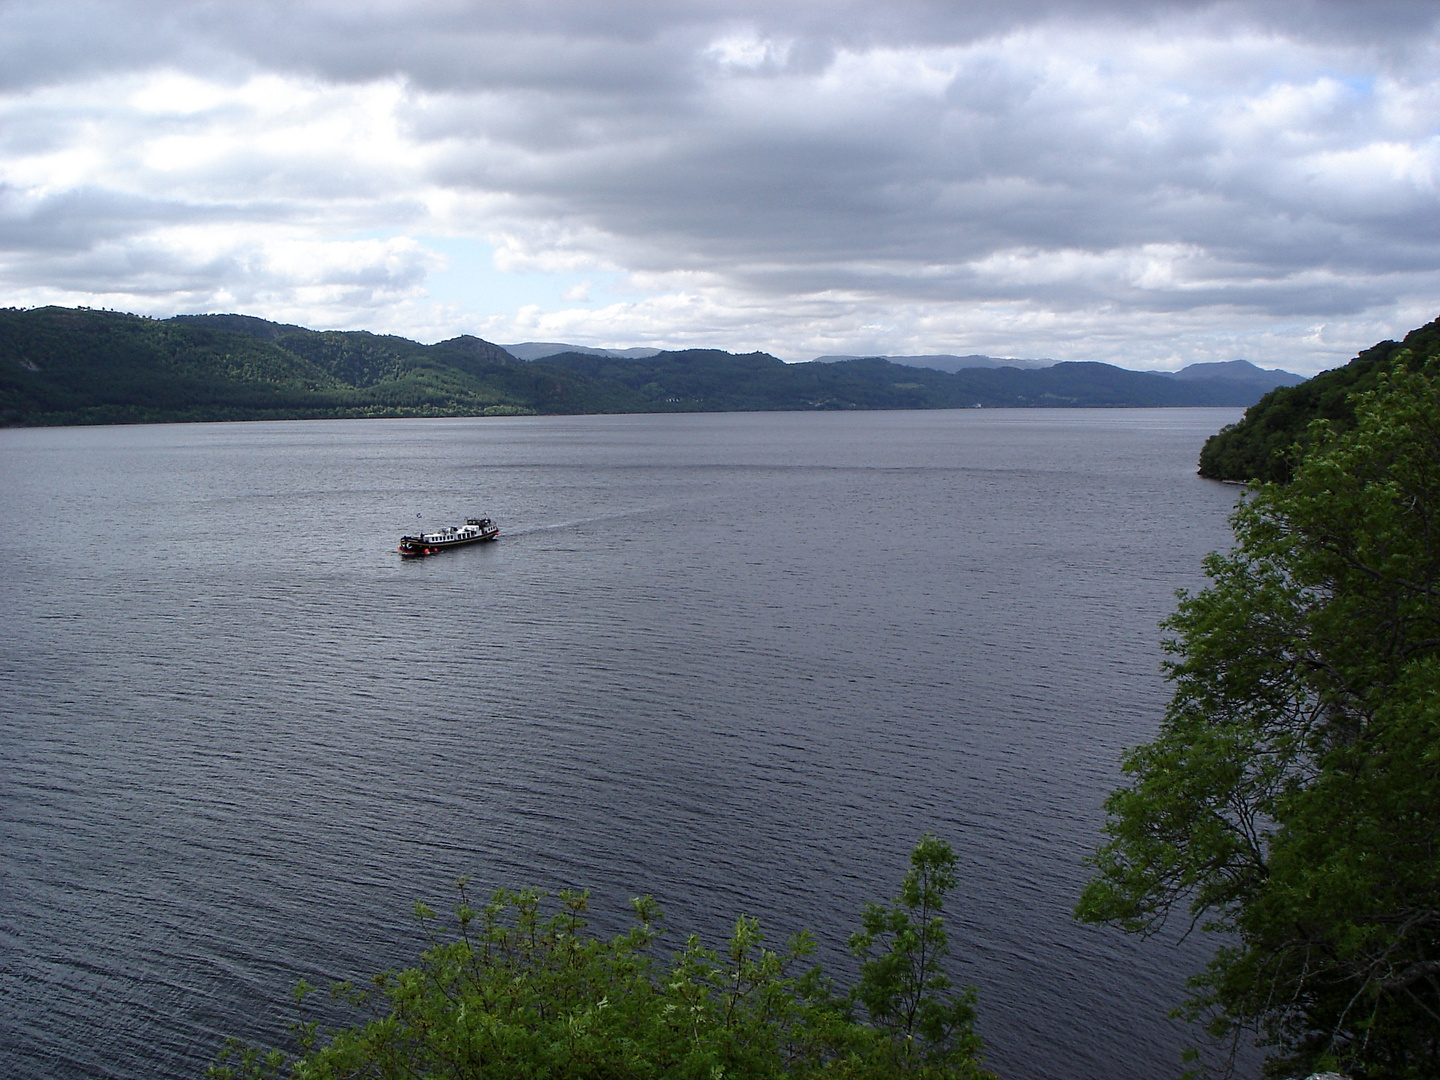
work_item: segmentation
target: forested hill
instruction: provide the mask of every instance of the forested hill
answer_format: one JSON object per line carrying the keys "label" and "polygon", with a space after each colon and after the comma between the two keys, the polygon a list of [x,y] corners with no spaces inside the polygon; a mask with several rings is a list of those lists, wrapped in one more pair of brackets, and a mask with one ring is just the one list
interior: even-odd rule
{"label": "forested hill", "polygon": [[881,358],[786,364],[764,353],[738,355],[712,350],[665,352],[640,360],[569,353],[545,357],[544,364],[603,384],[626,387],[642,401],[641,409],[727,410],[886,409],[993,407],[1047,407],[1232,406],[1248,404],[1258,395],[1252,387],[1221,379],[1186,383],[1161,374],[1136,372],[1100,363],[1063,363],[1035,371],[1006,368],[961,370],[954,373],[896,364]]}
{"label": "forested hill", "polygon": [[0,424],[11,426],[216,420],[687,411],[896,409],[1023,406],[1243,406],[1255,401],[1255,388],[1225,379],[1184,380],[1093,363],[1064,363],[1038,370],[976,369],[950,373],[870,359],[788,365],[764,353],[737,355],[715,350],[668,351],[642,360],[568,353],[526,363],[483,339],[465,336],[427,346],[399,337],[357,332],[317,331],[240,315],[182,316],[160,321],[116,312],[54,308],[0,310]]}
{"label": "forested hill", "polygon": [[1313,420],[1324,418],[1341,431],[1353,425],[1356,416],[1352,395],[1375,389],[1380,375],[1399,366],[1414,370],[1440,355],[1440,319],[1410,332],[1402,342],[1384,341],[1368,349],[1342,367],[1323,372],[1299,386],[1275,388],[1247,410],[1243,420],[1211,437],[1202,448],[1199,473],[1209,478],[1236,481],[1287,481],[1308,440],[1307,429]]}

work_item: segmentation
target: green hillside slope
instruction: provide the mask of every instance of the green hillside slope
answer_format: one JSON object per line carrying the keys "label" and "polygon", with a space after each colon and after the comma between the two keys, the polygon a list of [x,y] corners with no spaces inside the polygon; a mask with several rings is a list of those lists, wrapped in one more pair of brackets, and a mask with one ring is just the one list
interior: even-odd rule
{"label": "green hillside slope", "polygon": [[237,419],[251,416],[284,415],[303,408],[327,412],[350,404],[349,388],[324,369],[249,336],[109,312],[48,308],[32,311],[0,310],[0,417],[7,423],[42,424],[134,422],[189,419]]}
{"label": "green hillside slope", "polygon": [[1362,352],[1346,366],[1321,373],[1302,385],[1273,389],[1247,410],[1244,419],[1211,437],[1202,448],[1199,471],[1202,476],[1229,481],[1287,481],[1307,441],[1307,427],[1316,419],[1327,419],[1341,431],[1352,426],[1356,415],[1351,395],[1375,389],[1380,374],[1401,366],[1413,370],[1440,355],[1440,319],[1408,333],[1403,342],[1384,341]]}
{"label": "green hillside slope", "polygon": [[48,308],[0,311],[0,423],[25,425],[378,416],[483,415],[545,411],[587,411],[606,407],[604,394],[589,394],[583,380],[560,383],[540,368],[521,364],[496,346],[467,336],[428,347],[402,338],[359,333],[318,332],[236,316],[184,317],[161,321],[101,311]]}

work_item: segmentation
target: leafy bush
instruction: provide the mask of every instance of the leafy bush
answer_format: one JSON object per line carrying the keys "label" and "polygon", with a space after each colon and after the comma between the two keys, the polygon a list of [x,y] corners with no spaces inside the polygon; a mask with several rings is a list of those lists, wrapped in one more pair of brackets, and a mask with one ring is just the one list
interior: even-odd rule
{"label": "leafy bush", "polygon": [[477,909],[461,880],[453,927],[443,930],[428,907],[416,906],[429,943],[416,967],[377,975],[366,988],[340,984],[331,990],[340,1001],[371,1013],[369,1021],[323,1033],[314,1022],[294,1024],[296,1055],[231,1042],[206,1074],[212,1080],[474,1077],[490,1080],[606,1080],[828,1077],[840,1080],[990,1080],[980,1063],[980,1042],[973,1030],[974,990],[954,992],[940,965],[948,950],[941,914],[944,894],[956,884],[955,857],[948,844],[927,835],[915,849],[899,897],[888,906],[870,905],[851,945],[864,962],[853,992],[840,996],[819,966],[810,964],[814,939],[804,931],[778,951],[767,948],[757,920],[741,915],[729,943],[717,952],[691,936],[666,965],[654,956],[661,916],[650,897],[634,900],[635,926],[608,941],[587,933],[588,893],[563,892],[550,912],[537,892],[499,890]]}

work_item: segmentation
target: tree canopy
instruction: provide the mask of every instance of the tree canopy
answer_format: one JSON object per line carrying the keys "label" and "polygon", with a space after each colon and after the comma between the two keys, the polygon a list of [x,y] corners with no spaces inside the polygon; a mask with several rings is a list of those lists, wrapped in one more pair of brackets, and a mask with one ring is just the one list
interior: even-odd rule
{"label": "tree canopy", "polygon": [[[666,964],[656,957],[661,915],[651,898],[633,900],[635,924],[628,932],[605,941],[587,932],[588,893],[562,892],[551,911],[537,892],[498,890],[480,907],[472,906],[462,880],[452,928],[443,929],[432,910],[416,906],[429,943],[416,967],[377,975],[366,988],[339,983],[332,991],[339,1000],[371,1014],[370,1020],[323,1033],[314,1021],[295,1024],[296,1054],[230,1043],[206,1076],[216,1080],[475,1077],[491,1080],[604,1080],[833,1078],[837,1080],[994,1080],[981,1066],[981,1044],[973,1029],[974,990],[954,990],[942,966],[948,947],[942,916],[944,896],[957,882],[955,857],[948,844],[926,835],[916,847],[898,897],[888,905],[869,905],[851,946],[863,961],[857,985],[844,995],[811,959],[815,941],[804,931],[779,950],[767,948],[757,920],[741,915],[727,946],[714,951],[692,935]],[[302,982],[296,995],[302,1002],[309,990]]]}
{"label": "tree canopy", "polygon": [[1108,840],[1094,858],[1096,876],[1082,895],[1077,914],[1144,935],[1176,914],[1223,936],[1213,962],[1192,980],[1189,1011],[1218,1036],[1251,1030],[1273,1051],[1268,1068],[1277,1077],[1335,1068],[1363,1080],[1440,1077],[1440,362],[1413,372],[1399,365],[1353,399],[1353,424],[1316,421],[1289,483],[1258,486],[1233,515],[1234,549],[1207,558],[1208,588],[1182,598],[1169,624],[1167,673],[1175,689],[1158,738],[1123,759],[1129,783],[1108,799]]}
{"label": "tree canopy", "polygon": [[1345,366],[1326,371],[1297,386],[1276,388],[1249,407],[1243,419],[1211,437],[1203,446],[1199,460],[1199,474],[1209,478],[1241,482],[1288,481],[1310,438],[1310,425],[1316,418],[1331,421],[1327,431],[1343,431],[1354,424],[1356,396],[1374,390],[1381,376],[1397,368],[1414,371],[1440,355],[1440,319],[1408,333],[1403,342],[1383,341],[1364,351]]}

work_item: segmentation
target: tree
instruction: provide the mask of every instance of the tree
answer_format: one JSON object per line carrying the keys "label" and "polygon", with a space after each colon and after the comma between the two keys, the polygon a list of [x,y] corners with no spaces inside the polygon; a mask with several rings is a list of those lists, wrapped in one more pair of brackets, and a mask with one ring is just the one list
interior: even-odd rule
{"label": "tree", "polygon": [[1403,342],[1383,341],[1365,350],[1345,366],[1325,371],[1297,386],[1275,388],[1249,408],[1240,423],[1228,426],[1205,442],[1199,457],[1199,473],[1206,477],[1244,482],[1289,481],[1293,467],[1310,444],[1311,422],[1322,417],[1330,422],[1324,430],[1335,432],[1350,428],[1355,420],[1355,403],[1362,394],[1375,390],[1382,376],[1396,370],[1415,371],[1440,355],[1440,319],[1408,333]]}
{"label": "tree", "polygon": [[1356,424],[1339,433],[1319,420],[1289,484],[1257,487],[1232,517],[1236,547],[1205,562],[1211,585],[1195,596],[1184,595],[1169,622],[1167,675],[1176,687],[1158,737],[1123,759],[1130,782],[1107,801],[1107,841],[1092,860],[1097,872],[1076,908],[1078,917],[1148,935],[1178,910],[1225,941],[1206,970],[1193,978],[1187,1012],[1219,1037],[1250,1030],[1275,1051],[1266,1068],[1277,1077],[1334,1068],[1367,1080],[1440,1076],[1440,367],[1432,362],[1416,373],[1397,369],[1355,400]]}
{"label": "tree", "polygon": [[[416,967],[377,975],[369,987],[334,986],[338,1001],[370,1012],[370,1020],[323,1034],[314,1021],[292,1025],[299,1052],[294,1057],[232,1041],[207,1073],[210,1080],[315,1080],[473,1077],[488,1080],[670,1080],[774,1080],[778,1078],[988,1080],[979,1065],[980,1041],[972,1032],[973,990],[946,1004],[938,961],[946,951],[940,898],[955,882],[950,847],[927,836],[917,848],[892,917],[877,906],[867,910],[861,997],[877,1021],[874,1027],[857,1019],[852,998],[837,994],[818,964],[807,966],[815,942],[803,931],[781,951],[767,949],[757,920],[742,915],[725,950],[710,950],[692,935],[667,967],[653,956],[661,915],[649,897],[633,901],[637,924],[628,932],[606,941],[586,933],[587,893],[562,892],[557,910],[546,915],[539,893],[499,890],[480,909],[471,906],[463,879],[452,932],[439,931],[433,911],[416,906],[429,943]],[[889,933],[888,947],[874,948]]]}
{"label": "tree", "polygon": [[942,915],[945,894],[957,884],[956,858],[949,844],[926,834],[911,854],[911,866],[903,880],[899,896],[890,905],[868,904],[862,918],[863,929],[850,937],[851,951],[862,961],[860,980],[852,992],[882,1036],[882,1055],[892,1076],[982,1076],[977,1064],[981,1044],[973,1028],[976,991],[971,987],[955,993],[941,963],[949,951]]}

